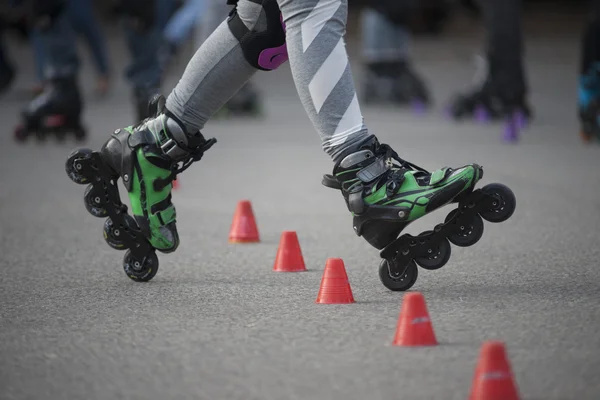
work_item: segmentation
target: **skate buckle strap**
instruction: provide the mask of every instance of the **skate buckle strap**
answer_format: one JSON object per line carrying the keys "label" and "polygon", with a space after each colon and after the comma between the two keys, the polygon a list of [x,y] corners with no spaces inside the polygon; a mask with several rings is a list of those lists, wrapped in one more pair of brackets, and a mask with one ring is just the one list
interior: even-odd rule
{"label": "skate buckle strap", "polygon": [[211,148],[217,141],[215,138],[211,138],[211,139],[203,141],[198,147],[194,149],[184,148],[181,146],[177,146],[185,151],[189,154],[188,158],[184,160],[182,166],[180,167],[175,163],[173,167],[170,175],[165,178],[158,178],[154,181],[153,186],[156,191],[160,191],[169,184],[175,179],[177,175],[183,172],[193,163],[200,160],[203,156],[204,152]]}
{"label": "skate buckle strap", "polygon": [[383,157],[376,158],[376,160],[359,171],[356,176],[363,182],[368,183],[373,181],[382,175],[390,169],[390,166],[386,162]]}

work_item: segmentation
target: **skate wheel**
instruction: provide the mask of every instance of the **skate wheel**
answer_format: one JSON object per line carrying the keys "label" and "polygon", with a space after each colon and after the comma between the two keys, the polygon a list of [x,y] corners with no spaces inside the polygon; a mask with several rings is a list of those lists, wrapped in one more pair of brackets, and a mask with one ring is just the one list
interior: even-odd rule
{"label": "skate wheel", "polygon": [[88,179],[81,174],[82,164],[77,162],[91,157],[92,150],[83,148],[73,151],[68,157],[65,165],[65,169],[67,174],[72,181],[78,184],[84,184],[88,183]]}
{"label": "skate wheel", "polygon": [[[468,247],[477,243],[482,237],[484,230],[484,226],[482,218],[478,215],[475,215],[474,219],[467,225],[457,219],[454,223],[457,229],[453,234],[448,236],[448,240],[453,244],[460,247]],[[446,218],[445,222],[450,221],[460,210],[453,210]]]}
{"label": "skate wheel", "polygon": [[423,268],[429,270],[436,270],[444,266],[448,261],[451,255],[451,246],[447,239],[443,239],[436,247],[432,246],[427,250],[429,255],[425,257],[420,257],[415,259],[416,263]]}
{"label": "skate wheel", "polygon": [[102,203],[102,199],[97,192],[98,191],[93,191],[94,187],[91,183],[86,189],[84,196],[84,203],[87,211],[92,215],[98,218],[105,218],[108,214],[107,210],[101,207]]}
{"label": "skate wheel", "polygon": [[21,143],[26,141],[28,137],[28,132],[24,126],[20,125],[15,128],[14,135],[16,141]]}
{"label": "skate wheel", "polygon": [[411,260],[401,273],[393,273],[389,267],[389,263],[393,263],[395,261],[386,260],[382,260],[379,267],[379,274],[382,284],[391,291],[405,291],[411,288],[416,283],[418,276],[418,270],[417,266],[413,260]]}
{"label": "skate wheel", "polygon": [[104,238],[107,244],[112,248],[116,250],[126,250],[126,247],[124,243],[120,238],[123,233],[119,227],[115,227],[111,218],[107,218],[104,223],[103,232]]}
{"label": "skate wheel", "polygon": [[516,207],[516,201],[515,196],[511,189],[504,185],[496,183],[486,185],[482,189],[483,192],[496,198],[496,199],[492,204],[492,208],[480,212],[481,217],[490,222],[495,223],[499,223],[505,221],[511,217]]}
{"label": "skate wheel", "polygon": [[154,251],[151,252],[141,259],[136,258],[129,249],[124,256],[123,265],[124,270],[128,277],[133,280],[139,282],[148,282],[156,275],[159,265],[158,257]]}

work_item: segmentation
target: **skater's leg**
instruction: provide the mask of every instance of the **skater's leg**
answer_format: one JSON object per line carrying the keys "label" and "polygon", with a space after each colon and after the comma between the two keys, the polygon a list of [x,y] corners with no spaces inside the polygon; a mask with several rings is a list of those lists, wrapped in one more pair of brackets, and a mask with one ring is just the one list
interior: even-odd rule
{"label": "skater's leg", "polygon": [[495,82],[495,86],[499,88],[500,96],[510,102],[518,102],[525,97],[528,90],[523,62],[524,58],[524,43],[522,27],[522,0],[505,0],[501,1],[489,0],[482,1],[485,23],[487,29],[486,50],[491,79]]}
{"label": "skater's leg", "polygon": [[[167,24],[164,31],[164,38],[168,43],[177,48],[189,37],[191,31],[197,24],[198,19],[200,18],[206,6],[206,0],[186,0],[185,4],[174,14]],[[225,3],[224,1],[220,3]]]}
{"label": "skater's leg", "polygon": [[[243,46],[233,33],[227,21],[223,17],[223,21],[202,44],[188,64],[182,77],[167,99],[167,109],[175,115],[185,126],[188,132],[194,132],[202,129],[207,121],[226,104],[229,99],[258,71],[257,60],[249,61],[245,55]],[[241,0],[237,5],[237,11],[233,21],[239,21],[249,30],[264,33],[269,28],[274,29],[271,23],[267,24],[267,18],[278,18],[278,10],[273,8],[274,0],[263,0],[267,8],[260,4],[247,0]],[[281,44],[285,43],[283,36]]]}
{"label": "skater's leg", "polygon": [[65,116],[69,121],[63,124],[72,126],[79,124],[79,117],[83,107],[77,80],[77,76],[79,68],[79,61],[76,53],[75,38],[68,16],[64,2],[53,0],[49,1],[37,0],[40,4],[34,19],[45,57],[44,72],[44,80],[48,83],[43,92],[30,102],[23,112],[23,116],[26,130],[38,129],[44,117],[50,115],[59,114]]}
{"label": "skater's leg", "polygon": [[9,88],[13,81],[15,75],[15,71],[12,62],[9,57],[7,52],[6,45],[4,41],[4,33],[2,27],[0,27],[0,93],[4,92]]}
{"label": "skater's leg", "polygon": [[91,0],[69,0],[69,14],[75,31],[83,35],[89,47],[92,56],[95,62],[96,69],[98,76],[97,89],[100,94],[104,94],[108,89],[110,71],[109,68],[109,59],[104,36],[94,14],[93,5]]}

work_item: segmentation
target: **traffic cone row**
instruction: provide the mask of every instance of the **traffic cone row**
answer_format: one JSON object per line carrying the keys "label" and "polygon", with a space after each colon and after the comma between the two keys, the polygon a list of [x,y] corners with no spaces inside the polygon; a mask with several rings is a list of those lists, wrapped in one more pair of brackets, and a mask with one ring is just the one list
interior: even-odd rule
{"label": "traffic cone row", "polygon": [[[478,362],[476,366],[470,393],[469,400],[519,400],[518,390],[506,352],[505,344],[500,341],[486,341],[481,347]],[[405,293],[403,300],[392,345],[402,347],[437,346],[438,342],[423,294],[418,292]],[[328,258],[326,262],[316,300],[317,304],[350,304],[355,302],[343,260],[339,258]],[[292,231],[284,231],[281,236],[273,268],[274,272],[298,272],[307,271],[296,232]],[[256,243],[261,241],[250,201],[245,200],[238,203],[229,235],[229,243]]]}

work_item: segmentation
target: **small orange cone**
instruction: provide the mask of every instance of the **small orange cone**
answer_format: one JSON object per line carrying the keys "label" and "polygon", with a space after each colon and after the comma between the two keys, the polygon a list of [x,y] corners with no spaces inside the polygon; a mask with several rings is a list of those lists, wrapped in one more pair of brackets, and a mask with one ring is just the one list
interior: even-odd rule
{"label": "small orange cone", "polygon": [[251,204],[248,200],[239,201],[235,212],[230,230],[229,237],[229,243],[252,243],[260,241],[255,219]]}
{"label": "small orange cone", "polygon": [[429,315],[424,297],[421,293],[413,292],[404,295],[396,331],[393,343],[396,346],[433,346],[438,344],[435,335]]}
{"label": "small orange cone", "polygon": [[506,355],[506,351],[504,343],[499,341],[487,341],[482,345],[478,363],[475,372],[470,396],[468,400],[519,400],[518,390],[513,378],[513,374]]}
{"label": "small orange cone", "polygon": [[343,260],[339,258],[329,258],[326,262],[325,269],[323,274],[319,291],[316,301],[316,303],[325,304],[346,304],[355,303]]}
{"label": "small orange cone", "polygon": [[174,180],[173,180],[172,184],[172,188],[173,190],[177,190],[180,186],[178,180],[176,179]]}
{"label": "small orange cone", "polygon": [[304,261],[296,232],[292,231],[284,231],[281,236],[278,250],[276,256],[273,270],[277,272],[297,272],[306,271],[306,269]]}

